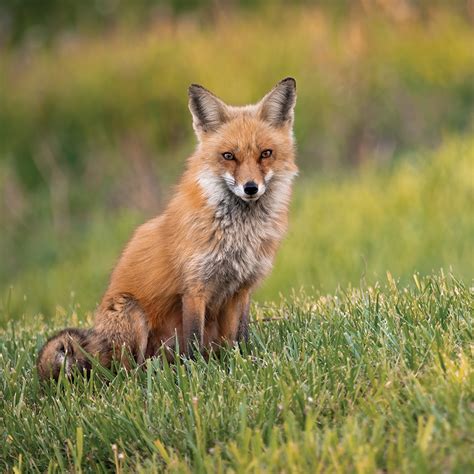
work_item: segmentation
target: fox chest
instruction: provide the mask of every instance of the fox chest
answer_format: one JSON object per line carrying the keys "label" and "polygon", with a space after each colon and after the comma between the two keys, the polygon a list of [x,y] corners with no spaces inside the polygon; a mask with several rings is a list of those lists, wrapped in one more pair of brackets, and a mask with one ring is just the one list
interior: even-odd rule
{"label": "fox chest", "polygon": [[243,286],[251,286],[259,281],[271,271],[274,255],[274,250],[281,236],[273,216],[253,208],[249,209],[246,205],[236,208],[229,208],[225,206],[217,210],[211,225],[210,237],[204,250],[195,262],[195,269],[200,281],[209,287],[217,288],[221,296],[230,295]]}

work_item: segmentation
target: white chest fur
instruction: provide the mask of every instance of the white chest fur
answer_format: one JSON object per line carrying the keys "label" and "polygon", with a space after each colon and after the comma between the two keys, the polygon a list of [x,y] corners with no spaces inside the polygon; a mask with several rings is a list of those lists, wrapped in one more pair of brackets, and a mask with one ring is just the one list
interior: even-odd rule
{"label": "white chest fur", "polygon": [[281,239],[285,230],[281,217],[282,213],[286,213],[289,199],[291,181],[280,184],[275,180],[262,197],[257,202],[245,202],[223,187],[218,200],[216,191],[210,196],[209,204],[214,209],[213,218],[210,224],[209,240],[204,251],[194,259],[193,266],[201,282],[218,288],[222,296],[234,293],[241,287],[251,285],[259,281],[270,272],[274,258],[272,241],[278,243]]}

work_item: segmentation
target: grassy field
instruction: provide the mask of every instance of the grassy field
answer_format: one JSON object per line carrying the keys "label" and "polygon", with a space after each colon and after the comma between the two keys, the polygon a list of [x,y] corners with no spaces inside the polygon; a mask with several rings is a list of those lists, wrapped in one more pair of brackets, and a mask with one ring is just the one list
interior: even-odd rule
{"label": "grassy field", "polygon": [[145,370],[138,368],[131,373],[97,370],[89,380],[79,379],[74,384],[63,379],[58,383],[40,387],[33,368],[36,351],[52,329],[39,318],[26,324],[12,322],[0,337],[0,469],[14,472],[103,471],[158,472],[166,468],[171,472],[348,472],[465,473],[473,471],[474,385],[472,339],[474,297],[471,289],[450,275],[440,274],[424,278],[415,275],[408,287],[401,286],[389,275],[384,282],[319,297],[295,296],[276,306],[254,306],[250,342],[242,351],[228,350],[218,359],[179,362],[171,366],[158,359],[148,361]]}

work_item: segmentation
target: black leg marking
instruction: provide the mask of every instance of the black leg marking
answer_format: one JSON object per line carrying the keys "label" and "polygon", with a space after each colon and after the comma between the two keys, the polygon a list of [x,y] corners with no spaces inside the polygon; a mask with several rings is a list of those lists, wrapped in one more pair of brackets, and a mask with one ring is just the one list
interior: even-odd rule
{"label": "black leg marking", "polygon": [[237,336],[237,341],[246,343],[248,342],[249,334],[249,304],[247,304],[242,314],[239,324]]}

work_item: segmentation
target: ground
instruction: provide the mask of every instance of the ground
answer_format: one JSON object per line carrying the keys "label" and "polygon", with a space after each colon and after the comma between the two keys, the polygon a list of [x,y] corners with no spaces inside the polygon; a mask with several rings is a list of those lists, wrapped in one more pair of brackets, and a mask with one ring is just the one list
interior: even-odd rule
{"label": "ground", "polygon": [[96,368],[91,378],[40,385],[33,366],[38,348],[61,321],[46,325],[42,320],[13,322],[0,334],[1,408],[0,469],[17,472],[44,471],[100,472],[104,470],[154,472],[167,468],[170,472],[371,472],[470,472],[474,467],[472,452],[474,420],[474,374],[472,361],[473,291],[455,278],[442,272],[424,279],[416,275],[407,287],[397,283],[389,273],[384,283],[349,289],[324,296],[295,295],[272,306],[256,305],[253,309],[251,336],[247,348],[227,350],[220,359],[184,361],[169,365],[159,358],[148,361],[145,369],[114,373]]}

